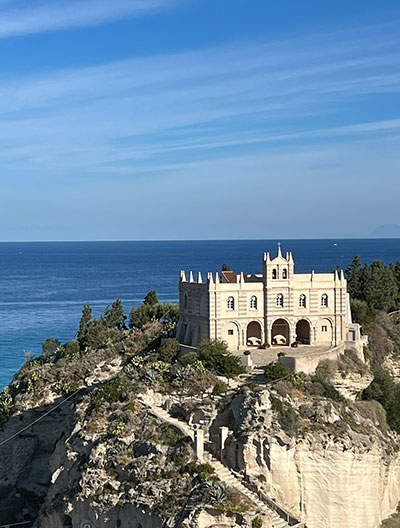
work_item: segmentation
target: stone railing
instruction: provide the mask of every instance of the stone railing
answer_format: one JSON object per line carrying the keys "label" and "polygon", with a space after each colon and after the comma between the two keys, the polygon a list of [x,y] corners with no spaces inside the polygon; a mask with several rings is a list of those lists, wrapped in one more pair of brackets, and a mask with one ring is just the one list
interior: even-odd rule
{"label": "stone railing", "polygon": [[255,493],[256,493],[260,500],[267,504],[269,508],[277,513],[282,519],[286,520],[287,524],[291,527],[296,528],[306,528],[306,525],[277,503],[270,497],[266,495],[260,491],[258,485],[253,481],[249,475],[245,474],[240,476],[244,485],[249,489]]}

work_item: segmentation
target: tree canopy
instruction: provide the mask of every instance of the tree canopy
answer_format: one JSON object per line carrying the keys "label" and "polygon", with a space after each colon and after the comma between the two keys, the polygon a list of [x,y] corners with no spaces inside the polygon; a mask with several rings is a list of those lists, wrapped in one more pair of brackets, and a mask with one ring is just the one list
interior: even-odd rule
{"label": "tree canopy", "polygon": [[345,271],[348,285],[348,290],[351,295],[353,315],[357,321],[364,324],[370,322],[373,318],[376,311],[392,311],[400,309],[400,260],[394,266],[392,264],[385,266],[383,262],[379,260],[372,262],[372,264],[362,264],[360,257],[356,256]]}

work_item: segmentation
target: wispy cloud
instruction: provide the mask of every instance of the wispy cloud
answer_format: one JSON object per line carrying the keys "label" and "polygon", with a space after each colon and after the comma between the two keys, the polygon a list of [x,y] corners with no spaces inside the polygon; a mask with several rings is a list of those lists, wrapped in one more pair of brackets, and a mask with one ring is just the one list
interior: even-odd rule
{"label": "wispy cloud", "polygon": [[[365,105],[366,98],[400,94],[400,39],[396,31],[385,34],[381,28],[375,28],[376,39],[362,31],[331,35],[317,35],[299,42],[252,43],[133,59],[99,66],[50,72],[45,75],[3,79],[0,84],[0,157],[3,161],[3,170],[20,170],[30,164],[43,174],[59,169],[64,172],[79,167],[81,172],[124,173],[150,170],[147,165],[164,166],[169,160],[173,167],[191,157],[212,156],[215,150],[230,147],[287,143],[299,140],[312,141],[369,134],[390,135],[399,124],[398,119],[376,119],[376,112],[369,113]],[[349,122],[348,111],[349,105],[363,108],[361,120]]]}
{"label": "wispy cloud", "polygon": [[[286,232],[299,215],[299,200],[311,212],[317,191],[325,202],[314,205],[313,222],[340,196],[346,195],[346,208],[362,193],[356,188],[363,177],[364,204],[369,207],[368,196],[383,198],[383,190],[373,175],[381,170],[392,189],[391,198],[400,192],[397,175],[400,144],[400,112],[396,104],[400,99],[400,35],[397,25],[311,36],[307,39],[271,42],[251,42],[200,50],[156,55],[89,67],[65,69],[44,74],[2,78],[0,82],[0,178],[9,184],[8,193],[0,196],[2,206],[11,219],[16,213],[7,206],[22,194],[17,181],[34,180],[23,204],[42,203],[38,223],[48,224],[48,211],[42,197],[51,189],[59,204],[73,204],[80,220],[86,211],[106,210],[111,202],[118,222],[127,226],[131,209],[144,212],[144,204],[153,199],[166,231],[180,228],[180,236],[191,236],[184,233],[182,214],[199,214],[206,207],[209,212],[209,228],[220,223],[239,231],[257,222],[261,227],[255,236],[262,236],[262,218],[279,228],[283,223],[278,206],[268,201],[268,213],[262,208],[279,178],[287,183],[290,214],[285,215]],[[247,223],[236,226],[237,219],[222,205],[229,198],[232,212],[245,200]],[[100,214],[85,218],[87,222],[104,222]],[[349,219],[350,211],[341,215],[343,226]],[[320,179],[333,182],[323,189],[319,184]],[[184,205],[180,204],[183,188],[187,197]],[[50,213],[58,215],[58,208],[52,204]],[[205,231],[192,236],[206,236]],[[152,236],[142,231],[141,237]],[[220,231],[219,236],[230,236]]]}
{"label": "wispy cloud", "polygon": [[127,17],[135,17],[167,9],[176,5],[179,0],[30,0],[26,1],[10,0],[0,0],[0,38],[4,38],[46,32],[60,29],[73,28],[98,25],[106,22],[110,22]]}

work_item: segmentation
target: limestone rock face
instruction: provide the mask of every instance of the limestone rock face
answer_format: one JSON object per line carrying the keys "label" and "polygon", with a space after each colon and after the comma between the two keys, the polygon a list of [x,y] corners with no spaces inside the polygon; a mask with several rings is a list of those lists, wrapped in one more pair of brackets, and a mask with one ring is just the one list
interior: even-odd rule
{"label": "limestone rock face", "polygon": [[337,372],[331,381],[332,384],[335,388],[341,394],[347,399],[354,401],[358,398],[365,389],[370,385],[373,380],[373,374],[369,372],[361,374],[359,373],[353,372],[343,375],[341,373]]}
{"label": "limestone rock face", "polygon": [[261,474],[265,476],[272,495],[289,510],[306,520],[307,528],[378,528],[382,520],[395,511],[400,495],[400,457],[396,456],[391,460],[384,460],[380,446],[374,444],[371,449],[361,450],[335,443],[328,439],[310,439],[290,445],[282,444],[281,440],[273,437],[264,439],[263,444],[251,440],[245,447],[244,456],[247,471],[255,476]]}
{"label": "limestone rock face", "polygon": [[[235,430],[232,453],[228,450],[226,460],[233,466],[244,471],[256,486],[293,514],[304,521],[308,528],[379,528],[383,519],[395,512],[400,498],[400,464],[399,439],[395,433],[384,433],[376,428],[372,421],[357,414],[356,406],[350,414],[341,414],[341,404],[324,400],[318,400],[310,403],[291,401],[294,409],[298,405],[305,418],[303,426],[314,422],[314,426],[301,431],[297,435],[289,434],[281,428],[273,417],[271,427],[271,411],[265,403],[267,391],[263,391],[255,404],[253,395],[245,401],[239,427]],[[254,406],[245,405],[253,400]],[[238,445],[241,449],[238,458]],[[259,419],[265,414],[264,420]]]}

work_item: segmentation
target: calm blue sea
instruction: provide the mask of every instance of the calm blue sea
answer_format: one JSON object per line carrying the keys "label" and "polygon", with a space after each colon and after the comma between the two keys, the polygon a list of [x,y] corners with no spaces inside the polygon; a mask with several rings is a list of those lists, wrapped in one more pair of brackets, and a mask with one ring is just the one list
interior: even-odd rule
{"label": "calm blue sea", "polygon": [[[223,262],[228,263],[233,270],[248,273],[261,273],[262,256],[264,251],[276,252],[277,241],[248,240],[250,241],[109,242],[31,243],[0,243],[0,388],[7,385],[24,360],[24,350],[30,350],[37,354],[41,352],[41,344],[47,337],[54,336],[64,342],[74,337],[80,317],[82,306],[86,303],[92,305],[95,313],[99,313],[116,298],[121,298],[127,311],[140,304],[148,290],[157,289],[161,301],[177,301],[177,287],[180,269],[205,272],[219,270]],[[316,271],[330,271],[338,265],[345,268],[355,255],[360,255],[365,262],[380,259],[387,263],[400,259],[400,239],[347,239],[343,240],[301,240],[281,241],[283,251],[293,251],[297,272]]]}

